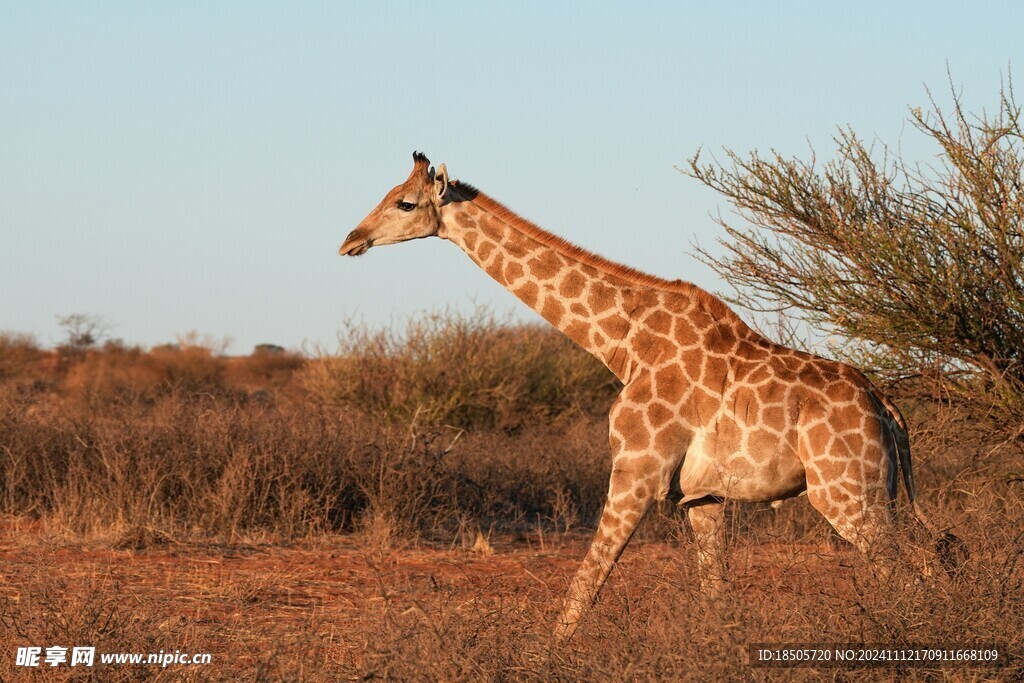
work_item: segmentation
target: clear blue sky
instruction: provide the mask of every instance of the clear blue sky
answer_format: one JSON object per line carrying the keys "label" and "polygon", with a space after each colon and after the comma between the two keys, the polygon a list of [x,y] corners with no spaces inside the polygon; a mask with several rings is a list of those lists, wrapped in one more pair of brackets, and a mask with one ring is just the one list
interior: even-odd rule
{"label": "clear blue sky", "polygon": [[1009,64],[1023,70],[1024,2],[693,3],[551,2],[484,3],[40,2],[0,2],[0,330],[34,333],[43,344],[61,340],[55,316],[87,312],[110,321],[115,337],[150,346],[190,330],[235,339],[231,352],[246,353],[256,342],[332,344],[341,321],[354,316],[378,326],[421,311],[486,304],[525,320],[537,319],[447,242],[427,240],[374,250],[361,259],[343,259],[335,252],[346,233],[409,171],[415,148],[539,224],[597,252],[662,276],[688,278],[714,291],[726,286],[690,256],[694,240],[710,245],[720,232],[707,214],[721,205],[717,197],[674,169],[699,149],[777,150],[806,155],[808,140],[826,157],[837,124],[903,147],[904,154],[923,157],[934,152],[906,124],[907,105],[926,104],[925,83],[945,100],[947,63],[969,109],[993,108]]}

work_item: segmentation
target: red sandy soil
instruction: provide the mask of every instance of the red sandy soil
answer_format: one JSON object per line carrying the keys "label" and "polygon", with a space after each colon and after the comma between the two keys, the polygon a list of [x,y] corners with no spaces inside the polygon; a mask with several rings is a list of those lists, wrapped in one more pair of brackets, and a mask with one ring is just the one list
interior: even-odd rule
{"label": "red sandy soil", "polygon": [[[266,659],[266,653],[302,651],[296,639],[329,644],[330,659],[341,666],[354,666],[372,643],[374,628],[387,610],[400,615],[444,602],[453,611],[493,600],[513,608],[533,611],[546,622],[533,624],[539,638],[546,638],[563,593],[585,551],[586,540],[576,536],[542,544],[540,537],[492,539],[489,555],[460,548],[417,547],[381,550],[368,548],[360,537],[337,537],[310,547],[247,544],[224,546],[164,542],[142,550],[122,550],[64,543],[31,546],[9,535],[0,541],[0,598],[8,597],[8,607],[46,620],[47,609],[33,611],[28,604],[48,595],[53,604],[80,605],[83,601],[113,598],[125,609],[138,611],[141,630],[157,630],[163,648],[212,652],[215,658],[227,657],[238,671],[249,670]],[[802,577],[836,571],[848,550],[766,543],[740,550],[734,557],[733,585],[755,598],[759,591],[785,586],[797,592]],[[625,554],[606,593],[667,590],[685,580],[684,567],[689,547],[656,543],[632,543]]]}

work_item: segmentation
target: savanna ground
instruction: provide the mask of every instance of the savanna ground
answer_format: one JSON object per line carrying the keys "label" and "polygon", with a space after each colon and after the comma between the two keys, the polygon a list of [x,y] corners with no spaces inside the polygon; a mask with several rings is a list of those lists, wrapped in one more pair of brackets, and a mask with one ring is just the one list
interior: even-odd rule
{"label": "savanna ground", "polygon": [[[338,355],[310,359],[279,352],[227,359],[198,345],[142,351],[117,344],[79,344],[48,351],[19,336],[0,338],[0,678],[132,680],[513,680],[788,679],[1015,680],[1024,676],[1020,656],[1024,642],[1024,481],[1019,434],[971,403],[935,399],[919,386],[899,400],[909,418],[920,503],[931,519],[966,540],[972,557],[955,579],[940,575],[915,583],[885,581],[800,498],[781,505],[731,507],[728,588],[713,601],[697,590],[686,518],[667,503],[649,515],[578,634],[566,649],[553,648],[549,632],[599,514],[609,469],[605,414],[618,389],[607,371],[552,330],[497,324],[492,319],[422,318],[400,333],[348,330]],[[999,645],[1004,666],[751,669],[746,648],[756,644],[869,643],[897,646]],[[43,672],[14,665],[17,646],[95,646],[98,652],[211,652],[210,665],[60,667]]]}

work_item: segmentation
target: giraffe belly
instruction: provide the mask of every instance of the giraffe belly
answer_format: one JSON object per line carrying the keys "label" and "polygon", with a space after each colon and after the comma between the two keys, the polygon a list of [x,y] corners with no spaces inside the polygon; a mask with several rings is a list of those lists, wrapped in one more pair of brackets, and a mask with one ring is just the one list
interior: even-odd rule
{"label": "giraffe belly", "polygon": [[763,502],[784,499],[798,494],[806,488],[805,470],[794,448],[783,435],[751,441],[749,438],[738,438],[712,430],[702,430],[697,432],[685,455],[678,482],[683,496],[681,505],[710,496],[747,502]]}

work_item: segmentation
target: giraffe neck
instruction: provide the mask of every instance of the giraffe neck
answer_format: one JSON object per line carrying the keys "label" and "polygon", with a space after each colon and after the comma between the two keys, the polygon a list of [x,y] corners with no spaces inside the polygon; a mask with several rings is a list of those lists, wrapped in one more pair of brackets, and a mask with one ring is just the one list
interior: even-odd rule
{"label": "giraffe neck", "polygon": [[439,234],[458,245],[489,275],[584,349],[599,359],[622,381],[628,378],[633,360],[626,340],[630,330],[630,315],[635,305],[635,283],[587,263],[577,257],[580,250],[532,224],[523,229],[525,221],[492,200],[474,191],[472,199],[452,202],[442,208],[442,228]]}

